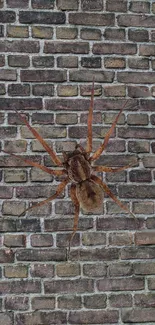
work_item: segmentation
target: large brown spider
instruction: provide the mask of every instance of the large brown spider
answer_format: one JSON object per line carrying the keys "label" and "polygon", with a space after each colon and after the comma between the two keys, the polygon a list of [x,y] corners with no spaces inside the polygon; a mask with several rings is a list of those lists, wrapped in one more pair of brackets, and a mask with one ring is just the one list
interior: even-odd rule
{"label": "large brown spider", "polygon": [[29,210],[43,205],[55,199],[63,190],[70,181],[71,183],[70,195],[75,208],[74,223],[73,230],[69,240],[69,250],[70,248],[70,244],[77,230],[78,224],[80,206],[85,212],[95,212],[100,208],[103,202],[103,197],[104,191],[124,210],[130,213],[134,217],[135,217],[121,201],[117,198],[114,195],[106,184],[92,172],[110,172],[115,173],[127,169],[131,165],[122,167],[115,168],[104,166],[92,166],[92,162],[99,158],[106,146],[125,105],[120,110],[108,132],[106,134],[103,142],[97,150],[92,155],[92,123],[94,100],[94,81],[93,83],[91,94],[91,98],[88,116],[88,124],[87,143],[86,150],[79,144],[77,144],[75,150],[72,152],[63,152],[63,163],[59,158],[52,148],[47,143],[38,133],[18,111],[17,113],[20,118],[48,153],[55,164],[59,167],[64,167],[61,169],[54,170],[38,163],[14,154],[4,151],[22,160],[31,166],[36,167],[50,174],[57,176],[66,175],[65,179],[59,184],[55,193],[48,198],[26,209],[24,213]]}

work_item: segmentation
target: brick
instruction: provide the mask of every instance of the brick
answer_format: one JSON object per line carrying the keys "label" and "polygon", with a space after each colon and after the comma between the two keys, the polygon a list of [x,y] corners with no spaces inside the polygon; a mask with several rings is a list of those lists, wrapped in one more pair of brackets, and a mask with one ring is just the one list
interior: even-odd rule
{"label": "brick", "polygon": [[[5,156],[1,156],[0,162],[0,166],[3,167],[10,167],[29,166],[29,164],[27,164],[23,161],[15,157]],[[21,156],[26,158],[28,159],[32,158],[33,161],[37,161],[39,164],[40,160],[40,157],[36,156]]]}
{"label": "brick", "polygon": [[1,325],[3,324],[8,325],[12,325],[13,323],[13,313],[11,312],[0,312],[0,321]]}
{"label": "brick", "polygon": [[154,206],[153,202],[147,201],[143,202],[133,202],[133,212],[139,214],[153,214],[154,212]]}
{"label": "brick", "polygon": [[6,297],[5,296],[4,305],[6,310],[28,310],[29,308],[29,299],[28,297],[20,296],[16,296],[8,297],[10,296]]}
{"label": "brick", "polygon": [[98,165],[103,165],[111,167],[120,166],[126,166],[130,164],[133,166],[139,165],[137,163],[137,157],[133,155],[125,155],[121,154],[117,155],[116,154],[112,156],[110,154],[109,156],[107,155],[103,157],[102,155],[97,161]]}
{"label": "brick", "polygon": [[30,267],[30,273],[32,277],[47,278],[52,278],[54,275],[54,265],[53,265],[50,263],[48,264],[44,262],[44,263],[37,264],[39,263],[31,264]]}
{"label": "brick", "polygon": [[108,269],[110,277],[113,277],[128,276],[132,275],[132,267],[131,263],[125,262],[121,262],[117,263],[113,263],[111,266],[110,264]]}
{"label": "brick", "polygon": [[39,311],[24,313],[17,313],[16,316],[16,324],[18,325],[23,324],[21,325],[25,325],[29,324],[30,325],[41,324],[41,322],[44,324],[51,324],[49,323],[56,324],[66,324],[67,322],[67,313],[59,310],[60,311]]}
{"label": "brick", "polygon": [[65,250],[61,248],[62,249],[56,249],[52,248],[54,249],[33,249],[17,250],[16,255],[17,261],[65,261],[66,259],[66,257]]}
{"label": "brick", "polygon": [[30,59],[29,56],[25,55],[8,55],[8,65],[14,67],[29,67],[30,63]]}
{"label": "brick", "polygon": [[26,182],[27,180],[27,172],[23,170],[18,169],[20,170],[8,169],[10,170],[5,170],[4,173],[4,179],[6,183],[9,183],[16,182],[14,183],[18,182],[16,183],[21,182]]}
{"label": "brick", "polygon": [[7,232],[12,232],[16,231],[16,225],[14,220],[8,219],[10,220],[3,218],[1,218],[0,223],[0,232],[5,232],[9,231]]}
{"label": "brick", "polygon": [[148,218],[146,222],[146,225],[148,229],[154,229],[155,223],[155,222],[154,218]]}
{"label": "brick", "polygon": [[7,0],[6,3],[7,3],[7,7],[12,8],[27,8],[29,4],[29,0],[24,0],[22,3],[21,0]]}
{"label": "brick", "polygon": [[100,0],[96,2],[93,0],[86,1],[88,0],[82,0],[81,3],[81,7],[83,11],[102,11],[103,9],[103,4],[102,0]]}
{"label": "brick", "polygon": [[67,0],[57,0],[57,8],[60,10],[77,10],[78,8],[78,0],[71,0],[73,1]]}
{"label": "brick", "polygon": [[32,0],[32,8],[37,9],[54,9],[54,0]]}
{"label": "brick", "polygon": [[[80,88],[80,92],[81,96],[91,96],[92,85],[81,85]],[[94,96],[100,96],[102,93],[102,86],[100,85],[94,85]],[[93,123],[95,123],[94,119],[95,120],[96,118],[97,123],[101,123],[102,122],[101,120],[101,116],[98,112],[97,114],[93,113]],[[81,122],[87,123],[87,118],[86,114],[83,114],[83,117],[81,118]]]}
{"label": "brick", "polygon": [[63,309],[70,309],[68,310],[76,309],[80,309],[82,305],[81,298],[82,297],[71,295],[65,295],[63,296],[59,296],[58,299],[58,308]]}
{"label": "brick", "polygon": [[18,26],[11,25],[7,26],[7,35],[8,37],[17,38],[28,38],[29,36],[29,31],[27,26]]}
{"label": "brick", "polygon": [[80,275],[80,265],[77,263],[61,263],[56,266],[56,273],[58,277],[75,277]]}
{"label": "brick", "polygon": [[[138,30],[133,29],[129,29],[128,34],[128,38],[130,41],[137,42],[148,42],[149,40],[149,35],[148,30],[142,29],[136,29]],[[140,55],[144,55],[141,53],[144,52],[140,50],[139,53]],[[141,46],[140,44],[140,48],[141,50]],[[144,46],[145,48],[145,45]]]}
{"label": "brick", "polygon": [[33,66],[37,68],[43,68],[41,67],[45,68],[54,67],[54,56],[33,56],[32,61]]}
{"label": "brick", "polygon": [[121,259],[127,260],[132,259],[153,259],[155,254],[154,249],[153,247],[141,246],[143,247],[139,246],[140,247],[136,246],[138,247],[130,247],[122,248],[121,257]]}
{"label": "brick", "polygon": [[52,42],[45,42],[44,49],[44,53],[65,53],[82,54],[88,54],[89,50],[89,43],[87,42],[64,42],[66,43],[59,41],[54,41]]}
{"label": "brick", "polygon": [[146,260],[145,262],[135,262],[133,265],[133,270],[134,274],[142,275],[155,274],[155,263],[153,262],[149,262],[148,260],[146,264]]}
{"label": "brick", "polygon": [[94,13],[90,13],[81,12],[77,13],[69,13],[69,23],[76,25],[81,25],[106,26],[114,26],[114,14],[108,13],[104,14]]}
{"label": "brick", "polygon": [[30,242],[31,240],[31,246],[36,247],[49,247],[53,245],[53,239],[52,235],[48,234],[33,234],[35,235],[31,235]]}
{"label": "brick", "polygon": [[59,152],[57,153],[64,151],[72,151],[74,150],[76,145],[76,141],[57,141],[56,144],[56,152]]}
{"label": "brick", "polygon": [[17,77],[17,73],[16,70],[6,69],[1,69],[0,80],[8,81],[12,80],[10,81],[16,81]]}
{"label": "brick", "polygon": [[0,41],[0,52],[9,52],[32,53],[38,53],[40,49],[40,46],[38,41],[20,40],[12,40],[14,41],[7,40],[3,40],[5,41]]}
{"label": "brick", "polygon": [[107,269],[106,264],[102,263],[97,263],[97,262],[94,264],[84,264],[83,267],[83,273],[85,276],[92,277],[99,277],[97,276],[101,277],[106,275],[107,271]]}
{"label": "brick", "polygon": [[118,15],[117,18],[118,26],[130,27],[149,27],[147,28],[151,27],[153,28],[155,24],[155,19],[154,15],[146,15],[128,14],[120,14],[122,15]]}
{"label": "brick", "polygon": [[[46,126],[35,127],[35,128],[43,138],[65,138],[66,136],[66,128],[64,127],[60,127],[50,126],[46,125]],[[28,128],[26,126],[22,126],[21,129],[21,136],[24,138],[34,138],[34,136],[30,134]]]}
{"label": "brick", "polygon": [[150,91],[148,87],[144,86],[128,86],[128,96],[133,98],[146,97],[150,96]]}
{"label": "brick", "polygon": [[8,247],[25,247],[26,245],[26,239],[24,235],[19,235],[15,234],[17,235],[6,234],[4,237],[4,245]]}
{"label": "brick", "polygon": [[36,26],[32,26],[32,36],[33,38],[46,39],[52,39],[53,37],[53,29],[52,27]]}
{"label": "brick", "polygon": [[130,171],[129,174],[129,178],[131,182],[151,182],[152,180],[152,178],[151,171],[145,170],[132,170],[134,171]]}
{"label": "brick", "polygon": [[0,263],[14,263],[14,254],[12,250],[8,248],[9,249],[1,249],[0,252]]}
{"label": "brick", "polygon": [[111,69],[115,68],[120,69],[125,68],[126,64],[125,59],[123,58],[110,58],[106,57],[105,59],[104,57],[104,64],[105,68],[111,68]]}
{"label": "brick", "polygon": [[129,4],[129,9],[131,12],[140,13],[150,13],[150,3],[148,2],[142,1],[138,2],[140,1],[131,1],[130,6]]}
{"label": "brick", "polygon": [[28,270],[27,266],[23,265],[16,265],[12,266],[5,266],[4,270],[4,274],[6,278],[26,278],[28,275]]}
{"label": "brick", "polygon": [[118,320],[119,314],[118,316],[118,311],[114,310],[109,310],[105,311],[101,310],[96,310],[88,311],[83,310],[79,311],[71,311],[69,315],[69,322],[73,324],[88,324],[89,321],[89,324],[103,324],[107,323],[111,324],[117,322]]}
{"label": "brick", "polygon": [[139,57],[140,58],[129,58],[128,61],[129,68],[136,69],[149,69],[149,60],[147,58],[143,58]]}
{"label": "brick", "polygon": [[154,276],[152,279],[151,276],[148,280],[148,289],[150,290],[154,290],[155,289],[155,285]]}
{"label": "brick", "polygon": [[8,10],[6,11],[4,10],[0,12],[0,23],[11,23],[15,22],[16,18],[16,15],[14,11]]}
{"label": "brick", "polygon": [[128,307],[132,307],[132,296],[130,294],[126,294],[122,293],[123,294],[111,294],[109,297],[109,302],[111,307],[118,308]]}
{"label": "brick", "polygon": [[102,30],[98,29],[93,28],[95,29],[90,28],[92,29],[86,28],[82,28],[80,32],[80,35],[81,39],[88,40],[100,40],[101,38],[101,31]]}
{"label": "brick", "polygon": [[67,39],[65,40],[72,39],[76,39],[78,35],[78,30],[77,28],[61,27],[57,27],[56,30],[56,38],[59,39]]}
{"label": "brick", "polygon": [[[133,236],[130,232],[129,234],[127,233],[110,233],[109,236],[109,244],[112,246],[120,246],[129,245],[133,244],[134,240],[133,242]],[[117,268],[113,271],[116,275],[119,269]],[[122,265],[120,265],[120,270],[121,268],[120,272],[122,272]]]}
{"label": "brick", "polygon": [[38,168],[34,168],[31,170],[30,177],[31,181],[34,182],[52,182],[53,180],[53,176],[41,170],[38,170]]}
{"label": "brick", "polygon": [[20,11],[19,14],[19,21],[20,23],[33,24],[64,24],[65,22],[66,17],[64,13],[62,12],[52,12],[34,11]]}
{"label": "brick", "polygon": [[155,50],[155,45],[140,45],[139,50],[139,54],[143,56],[154,56]]}
{"label": "brick", "polygon": [[[115,182],[113,183],[118,182],[126,182],[127,178],[127,173],[124,171],[117,173],[107,173],[106,176],[106,181],[111,183]],[[113,202],[109,202],[110,204]]]}
{"label": "brick", "polygon": [[4,37],[4,26],[2,25],[0,25],[0,37]]}
{"label": "brick", "polygon": [[3,124],[4,122],[4,117],[5,119],[4,113],[0,113],[0,124]]}
{"label": "brick", "polygon": [[[70,216],[70,218],[65,218],[65,216],[62,220],[62,218],[56,219],[50,220],[52,219],[46,219],[44,224],[45,226],[45,232],[55,232],[62,231],[60,232],[67,231],[72,231],[73,227],[73,217],[72,220]],[[79,221],[78,228],[78,230],[82,231],[85,230],[85,231],[93,228],[93,220],[92,218],[82,219],[82,217]]]}
{"label": "brick", "polygon": [[77,114],[73,113],[63,114],[65,113],[60,113],[56,115],[56,123],[59,124],[63,125],[70,124],[68,125],[73,124],[77,124],[78,120],[78,118]]}
{"label": "brick", "polygon": [[61,68],[77,68],[78,66],[78,57],[74,56],[75,57],[71,56],[67,55],[68,56],[63,56],[57,57],[57,66]]}
{"label": "brick", "polygon": [[101,245],[105,245],[106,243],[106,238],[105,234],[97,232],[98,233],[94,232],[95,233],[91,232],[92,233],[84,233],[82,237],[82,244],[85,246],[90,246]]}
{"label": "brick", "polygon": [[6,281],[2,283],[1,284],[0,286],[2,290],[2,293],[15,294],[13,295],[17,294],[28,293],[26,294],[33,293],[39,293],[41,292],[41,288],[40,281],[36,280],[32,280],[22,279],[20,280]]}
{"label": "brick", "polygon": [[82,57],[81,60],[81,66],[87,68],[101,68],[101,58],[99,57]]}
{"label": "brick", "polygon": [[107,40],[116,41],[124,41],[125,39],[125,29],[121,28],[105,28],[104,34],[103,34],[105,39]]}
{"label": "brick", "polygon": [[135,294],[134,299],[135,301],[135,305],[139,307],[143,306],[144,308],[147,307],[145,308],[154,307],[155,305],[155,294],[147,293],[149,294]]}
{"label": "brick", "polygon": [[151,147],[153,154],[155,151],[155,142],[151,143]]}
{"label": "brick", "polygon": [[144,278],[142,277],[130,277],[126,278],[116,278],[118,279],[112,278],[108,279],[108,278],[97,280],[96,285],[97,283],[97,289],[100,291],[127,291],[140,290],[144,289]]}
{"label": "brick", "polygon": [[111,54],[128,55],[132,55],[137,53],[137,46],[138,45],[125,42],[127,43],[114,43],[116,44],[104,42],[105,43],[94,43],[93,46],[93,50],[92,48],[93,54],[99,54],[97,55],[104,54]]}
{"label": "brick", "polygon": [[148,153],[150,150],[150,145],[148,141],[144,141],[144,140],[142,141],[129,141],[128,144],[128,151],[130,152],[141,153],[145,152],[143,153]]}
{"label": "brick", "polygon": [[152,96],[155,97],[155,87],[152,87],[151,90]]}
{"label": "brick", "polygon": [[155,243],[155,233],[152,231],[145,231],[143,232],[136,232],[135,235],[135,241],[136,245],[154,245]]}
{"label": "brick", "polygon": [[119,195],[122,199],[123,197],[128,198],[138,198],[142,199],[146,198],[154,198],[155,193],[154,192],[154,186],[152,185],[137,185],[139,186],[133,185],[119,185]]}
{"label": "brick", "polygon": [[3,8],[4,6],[4,1],[2,0],[0,2],[0,8]]}
{"label": "brick", "polygon": [[54,88],[53,84],[34,84],[36,85],[32,85],[32,91],[33,95],[38,96],[54,96]]}
{"label": "brick", "polygon": [[4,201],[2,207],[2,211],[4,215],[10,215],[17,216],[21,214],[25,209],[26,207],[24,202],[8,201]]}
{"label": "brick", "polygon": [[66,71],[56,70],[22,70],[21,73],[21,81],[38,82],[61,82],[66,81]]}
{"label": "brick", "polygon": [[105,294],[92,294],[94,295],[84,296],[84,307],[88,309],[99,309],[106,308],[106,302],[107,298]]}
{"label": "brick", "polygon": [[94,281],[93,280],[85,279],[77,279],[75,280],[58,280],[46,281],[44,282],[44,286],[45,294],[48,294],[53,293],[51,294],[57,293],[61,293],[61,294],[65,293],[69,294],[74,293],[80,293],[93,292],[94,285]]}
{"label": "brick", "polygon": [[117,230],[129,230],[142,229],[143,227],[143,220],[139,219],[136,219],[136,220],[132,217],[133,218],[114,217],[116,218],[110,217],[112,218],[98,218],[97,221],[97,230],[103,231],[114,230],[115,232],[116,228],[116,223],[117,225]]}
{"label": "brick", "polygon": [[32,309],[34,310],[38,310],[43,309],[45,310],[49,309],[51,309],[49,310],[54,309],[55,305],[55,298],[53,297],[45,297],[43,296],[39,297],[34,297],[31,299]]}
{"label": "brick", "polygon": [[[35,185],[29,186],[19,187],[21,186],[16,187],[16,196],[19,198],[25,198],[36,199],[46,197],[48,197],[54,194],[55,192],[56,186],[51,186],[46,184],[45,186],[43,185],[38,185],[37,190]],[[62,197],[64,195],[62,194],[58,197]]]}
{"label": "brick", "polygon": [[154,139],[155,135],[155,130],[153,129],[138,127],[140,128],[132,127],[133,126],[125,128],[124,127],[120,127],[118,131],[119,137],[124,138],[129,138],[146,139]]}
{"label": "brick", "polygon": [[5,95],[6,93],[6,91],[5,84],[2,84],[1,82],[0,87],[0,95]]}
{"label": "brick", "polygon": [[[84,126],[70,126],[68,129],[69,133],[69,137],[72,138],[76,138],[80,139],[82,138],[86,138],[87,134],[87,128]],[[104,128],[100,126],[97,126],[93,128],[93,137],[103,138],[108,130],[104,126]]]}
{"label": "brick", "polygon": [[11,96],[30,96],[30,85],[26,84],[10,84],[8,87],[8,95]]}
{"label": "brick", "polygon": [[155,310],[152,308],[144,308],[137,311],[136,309],[133,309],[129,311],[122,311],[122,319],[124,323],[128,323],[147,322],[154,322],[155,320]]}
{"label": "brick", "polygon": [[126,95],[126,87],[122,85],[114,85],[112,86],[105,86],[104,89],[104,93],[106,97],[125,97]]}
{"label": "brick", "polygon": [[155,163],[155,160],[153,156],[151,161],[151,156],[146,156],[142,159],[144,166],[144,167],[148,168],[146,167],[152,167],[150,168],[154,167]]}
{"label": "brick", "polygon": [[[58,96],[67,97],[77,96],[78,94],[78,87],[73,85],[59,85],[57,88],[57,92]],[[67,124],[69,124],[68,122]]]}
{"label": "brick", "polygon": [[127,1],[118,0],[116,4],[116,2],[113,2],[113,0],[107,0],[106,5],[106,9],[107,11],[118,12],[127,12]]}
{"label": "brick", "polygon": [[142,110],[143,112],[143,110],[148,112],[149,111],[153,111],[154,113],[154,109],[153,104],[154,100],[150,100],[146,99],[148,100],[142,99],[140,101],[140,110]]}
{"label": "brick", "polygon": [[0,67],[3,67],[5,64],[5,56],[4,55],[0,55]]}
{"label": "brick", "polygon": [[40,220],[35,218],[30,219],[30,218],[28,219],[22,219],[18,220],[17,218],[16,223],[16,231],[21,232],[39,232],[41,231],[40,224]]}
{"label": "brick", "polygon": [[95,80],[95,82],[112,82],[114,77],[114,73],[111,71],[98,71],[81,69],[77,70],[73,69],[75,70],[70,71],[69,76],[70,81],[83,82],[81,81],[87,82],[91,82],[94,78]]}
{"label": "brick", "polygon": [[84,250],[75,250],[70,253],[70,258],[73,260],[77,260],[77,256],[81,261],[101,261],[105,260],[110,261],[117,259],[118,259],[119,253],[119,249],[115,248],[107,248],[109,249],[104,248],[88,249],[88,248]]}

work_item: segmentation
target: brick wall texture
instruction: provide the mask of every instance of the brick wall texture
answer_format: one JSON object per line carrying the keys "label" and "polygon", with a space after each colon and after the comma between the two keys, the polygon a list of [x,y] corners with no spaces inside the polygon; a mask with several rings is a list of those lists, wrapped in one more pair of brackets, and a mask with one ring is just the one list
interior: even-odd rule
{"label": "brick wall texture", "polygon": [[[125,324],[146,325],[155,324],[155,156],[155,1],[116,0],[0,0],[0,182],[0,325],[33,325],[72,324],[121,325]],[[69,262],[66,254],[69,236],[73,226],[74,209],[69,194],[69,185],[55,201],[36,209],[30,210],[22,216],[19,215],[33,203],[43,200],[53,194],[61,179],[26,165],[21,161],[1,151],[6,150],[32,159],[47,166],[54,166],[48,155],[16,114],[15,109],[23,113],[30,122],[57,152],[61,156],[63,150],[74,150],[77,140],[85,145],[87,132],[87,117],[93,78],[95,81],[95,98],[93,138],[93,151],[99,146],[122,105],[128,100],[105,152],[98,161],[99,165],[113,166],[134,165],[127,170],[113,174],[104,174],[103,178],[115,194],[135,214],[136,219],[123,211],[106,195],[99,214],[84,214],[81,210],[78,230],[73,240]]]}

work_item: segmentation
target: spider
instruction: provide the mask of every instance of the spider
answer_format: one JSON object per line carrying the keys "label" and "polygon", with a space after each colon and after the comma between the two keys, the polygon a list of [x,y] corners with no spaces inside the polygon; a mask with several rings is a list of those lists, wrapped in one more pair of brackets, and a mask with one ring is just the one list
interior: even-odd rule
{"label": "spider", "polygon": [[73,229],[69,241],[69,252],[70,248],[71,242],[77,230],[80,208],[87,212],[96,212],[101,206],[103,202],[105,192],[114,200],[116,204],[129,213],[134,217],[135,217],[133,213],[129,211],[127,207],[114,195],[106,184],[99,177],[94,174],[94,172],[108,172],[115,173],[126,169],[132,165],[130,165],[116,168],[104,166],[96,166],[91,164],[97,159],[98,159],[107,146],[110,137],[115,127],[125,105],[122,107],[114,120],[109,130],[106,134],[103,142],[97,150],[92,154],[92,124],[94,101],[94,81],[93,83],[91,93],[91,97],[87,123],[88,125],[86,150],[83,148],[81,144],[77,144],[74,151],[70,152],[63,152],[63,163],[59,158],[55,152],[39,134],[19,112],[16,113],[48,153],[53,161],[58,167],[62,167],[62,169],[52,169],[38,163],[6,151],[3,151],[22,160],[29,165],[40,169],[50,174],[57,176],[65,175],[64,180],[57,186],[57,190],[52,196],[26,209],[21,215],[27,211],[34,208],[39,207],[55,199],[63,191],[67,184],[71,182],[70,195],[75,208]]}

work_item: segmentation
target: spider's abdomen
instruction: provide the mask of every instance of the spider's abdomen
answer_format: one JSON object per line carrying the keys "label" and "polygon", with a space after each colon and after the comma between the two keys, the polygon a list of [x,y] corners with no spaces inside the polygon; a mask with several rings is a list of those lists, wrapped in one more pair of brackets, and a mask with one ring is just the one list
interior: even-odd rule
{"label": "spider's abdomen", "polygon": [[69,177],[72,181],[78,183],[90,178],[91,171],[91,167],[89,163],[82,154],[78,154],[72,157],[68,160],[68,167],[67,169]]}
{"label": "spider's abdomen", "polygon": [[76,186],[76,194],[78,199],[80,203],[80,206],[84,211],[89,212],[98,212],[100,209],[103,203],[104,194],[102,188],[97,184],[91,180],[87,180],[82,182]]}

